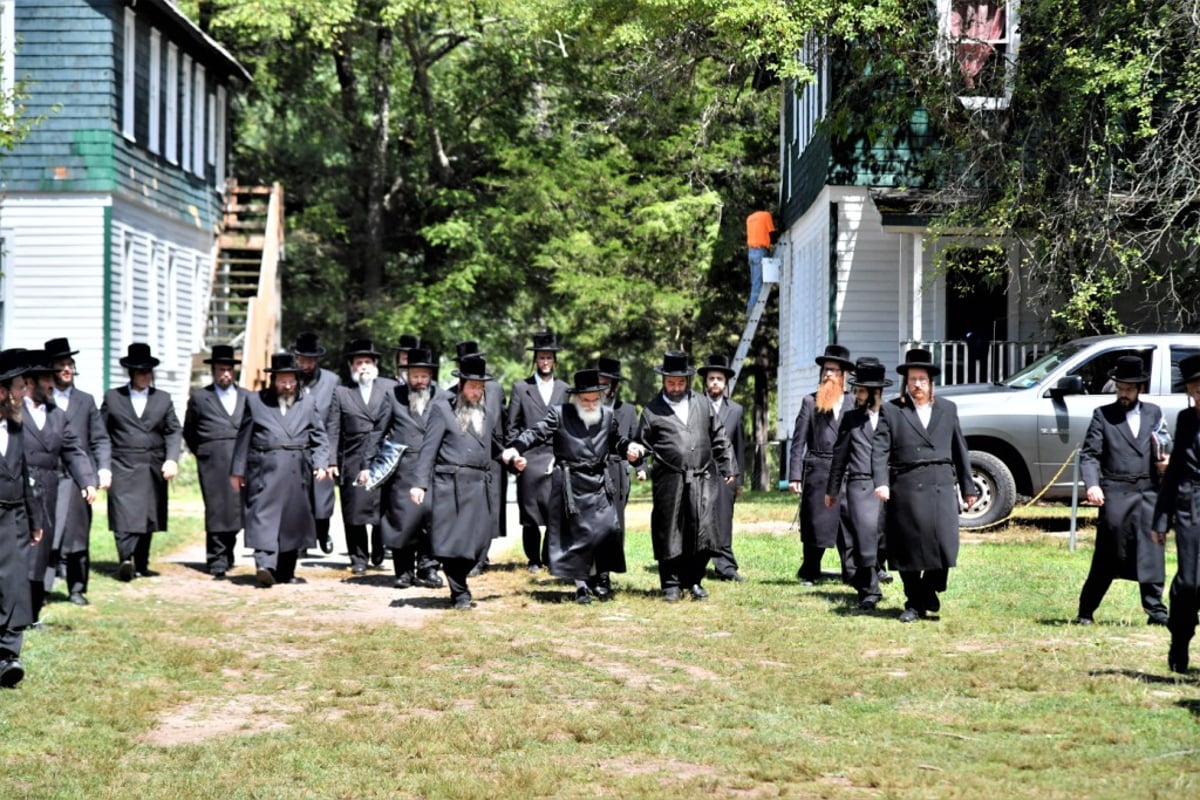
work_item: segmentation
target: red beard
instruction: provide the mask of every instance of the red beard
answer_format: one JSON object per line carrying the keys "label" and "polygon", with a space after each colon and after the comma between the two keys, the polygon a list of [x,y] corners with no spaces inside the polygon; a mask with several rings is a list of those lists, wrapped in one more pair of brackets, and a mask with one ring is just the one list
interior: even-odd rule
{"label": "red beard", "polygon": [[824,382],[819,387],[816,394],[815,405],[818,412],[823,413],[831,413],[834,408],[842,404],[844,397],[844,390],[837,379]]}

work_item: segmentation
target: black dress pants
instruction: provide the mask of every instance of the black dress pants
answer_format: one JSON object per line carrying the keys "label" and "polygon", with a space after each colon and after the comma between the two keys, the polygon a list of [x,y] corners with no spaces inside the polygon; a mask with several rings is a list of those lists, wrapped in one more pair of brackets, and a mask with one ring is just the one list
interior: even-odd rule
{"label": "black dress pants", "polygon": [[210,574],[224,573],[232,569],[236,561],[236,543],[237,531],[206,531],[206,565]]}
{"label": "black dress pants", "polygon": [[119,561],[132,561],[136,571],[140,573],[147,573],[153,532],[135,532],[115,531],[114,535]]}

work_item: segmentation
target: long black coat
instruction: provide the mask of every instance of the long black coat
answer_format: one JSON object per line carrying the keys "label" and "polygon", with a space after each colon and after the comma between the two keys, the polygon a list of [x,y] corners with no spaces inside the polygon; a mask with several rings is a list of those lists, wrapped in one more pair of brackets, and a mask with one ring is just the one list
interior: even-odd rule
{"label": "long black coat", "polygon": [[241,387],[236,387],[237,397],[233,413],[227,412],[216,392],[215,385],[191,390],[186,410],[183,431],[184,441],[196,458],[200,484],[205,506],[205,529],[212,532],[234,532],[243,529],[244,493],[234,491],[229,479],[236,439],[245,412],[246,400],[250,393]]}
{"label": "long black coat", "polygon": [[1174,445],[1156,502],[1152,530],[1163,533],[1173,526],[1176,533],[1177,574],[1172,584],[1172,596],[1179,592],[1200,592],[1200,415],[1195,408],[1185,408],[1179,412],[1176,420]]}
{"label": "long black coat", "polygon": [[688,418],[686,426],[659,392],[642,411],[637,438],[650,451],[653,504],[651,520],[651,531],[654,556],[659,561],[714,551],[719,544],[715,513],[715,504],[719,481],[734,472],[730,443],[720,420],[713,414],[709,400],[692,392],[688,396]]}
{"label": "long black coat", "polygon": [[493,463],[498,461],[503,448],[500,419],[486,412],[482,434],[477,434],[470,428],[464,432],[460,428],[454,414],[459,395],[447,393],[446,398],[432,401],[425,435],[417,460],[414,486],[427,491],[424,503],[432,503],[431,545],[433,557],[441,559],[467,559],[478,563],[487,552],[492,536],[494,494],[490,490]]}
{"label": "long black coat", "polygon": [[[627,459],[620,455],[615,454],[610,456],[608,469],[615,491],[614,503],[617,511],[622,533],[622,553],[623,551],[623,538],[625,527],[625,511],[631,489],[631,479],[630,472],[633,467]],[[632,403],[618,400],[611,406],[619,434],[622,438],[633,439],[636,435],[638,423],[638,411]]]}
{"label": "long black coat", "polygon": [[167,392],[151,387],[143,415],[139,418],[134,411],[128,385],[106,391],[100,412],[112,441],[112,485],[108,492],[109,530],[133,533],[167,530],[167,483],[161,472],[164,461],[170,460],[178,462],[181,449],[181,428],[171,397]]}
{"label": "long black coat", "polygon": [[78,492],[85,486],[98,486],[98,477],[87,454],[80,445],[63,412],[52,405],[47,405],[44,426],[39,430],[27,408],[23,432],[26,467],[45,527],[44,534],[37,547],[30,549],[29,580],[43,580],[48,591],[52,588],[55,577],[54,570],[49,568],[53,546],[53,534],[60,478],[65,474],[70,476]]}
{"label": "long black coat", "polygon": [[245,493],[245,539],[247,547],[270,552],[287,552],[315,546],[316,531],[314,517],[309,501],[313,483],[325,483],[330,481],[314,481],[313,470],[328,464],[328,446],[323,422],[309,395],[302,394],[286,415],[282,414],[274,391],[269,388],[248,396],[230,470],[232,475],[243,476]]}
{"label": "long black coat", "polygon": [[8,423],[8,445],[4,456],[0,458],[0,629],[19,630],[31,624],[33,620],[28,570],[28,552],[32,531],[41,528],[46,535],[46,522],[39,506],[34,500],[25,461],[22,425],[15,423]]}
{"label": "long black coat", "polygon": [[866,410],[856,408],[843,413],[831,463],[829,479],[824,490],[827,495],[837,497],[844,492],[846,512],[845,524],[857,567],[877,566],[877,557],[884,526],[884,504],[874,493],[872,457],[874,433]]}
{"label": "long black coat", "polygon": [[[836,547],[839,535],[845,535],[844,520],[846,513],[844,497],[832,509],[824,506],[824,495],[828,481],[833,448],[837,438],[839,421],[832,412],[817,412],[814,393],[804,397],[793,428],[789,458],[789,482],[801,481],[800,528],[802,542],[811,546],[826,548]],[[841,415],[854,408],[853,397],[847,393],[843,399]]]}
{"label": "long black coat", "polygon": [[523,454],[538,445],[550,444],[554,459],[550,493],[547,532],[550,571],[557,577],[576,580],[586,579],[593,573],[624,572],[626,567],[621,537],[622,531],[615,503],[616,489],[608,475],[609,456],[627,454],[630,440],[621,436],[611,407],[601,406],[601,422],[590,428],[585,425],[574,406],[568,403],[552,408],[543,419],[511,440],[510,445]]}
{"label": "long black coat", "polygon": [[[56,505],[54,538],[56,548],[65,554],[87,551],[89,544],[93,507],[85,501],[74,478],[67,474],[60,477]],[[88,453],[94,471],[112,469],[112,451],[110,438],[93,395],[72,387],[66,409],[62,409],[81,447]]]}
{"label": "long black coat", "polygon": [[717,518],[718,534],[718,541],[722,547],[732,547],[734,505],[737,490],[744,485],[744,472],[743,465],[745,441],[744,428],[744,410],[742,405],[725,397],[718,417],[730,441],[732,468],[737,477],[734,484],[719,482],[716,496],[714,512]]}
{"label": "long black coat", "polygon": [[356,483],[359,472],[365,468],[372,453],[367,451],[373,436],[376,442],[386,429],[389,417],[389,397],[396,382],[387,378],[379,378],[373,383],[368,402],[364,403],[358,384],[343,384],[335,389],[325,420],[331,462],[339,468],[338,480],[343,523],[347,525],[376,525],[380,522],[381,496],[379,491],[367,491]]}
{"label": "long black coat", "polygon": [[[538,526],[547,524],[550,493],[550,477],[548,473],[553,455],[551,446],[548,444],[530,448],[524,455],[528,462],[526,469],[517,478],[517,497],[520,514],[520,523],[524,526]],[[551,408],[566,403],[568,384],[556,378],[549,405],[544,403],[537,387],[537,377],[535,375],[513,384],[507,417],[507,429],[509,437],[534,426],[546,416]]]}
{"label": "long black coat", "polygon": [[1135,438],[1126,419],[1126,411],[1115,402],[1095,409],[1084,439],[1080,454],[1080,471],[1086,487],[1102,487],[1105,496],[1104,504],[1099,510],[1094,558],[1102,559],[1114,569],[1120,578],[1146,583],[1163,583],[1165,579],[1165,551],[1149,537],[1157,495],[1157,465],[1153,463],[1151,440],[1154,432],[1162,427],[1161,407],[1141,401],[1139,431]]}
{"label": "long black coat", "polygon": [[[488,486],[491,496],[489,507],[493,537],[501,537],[506,536],[507,515],[505,509],[507,494],[508,470],[497,460],[492,463],[490,471],[491,475]],[[501,441],[507,441],[508,435],[505,394],[501,385],[494,381],[486,384],[485,388],[484,403],[487,416],[498,421],[498,430]],[[459,386],[456,384],[445,390],[448,396],[457,396]]]}
{"label": "long black coat", "polygon": [[[310,398],[323,424],[326,419],[331,405],[334,392],[339,383],[338,375],[326,369],[318,369],[313,382],[304,386],[302,393]],[[334,481],[330,480],[312,481],[311,500],[314,518],[323,520],[332,518],[335,507],[335,496]]]}
{"label": "long black coat", "polygon": [[401,384],[394,387],[387,395],[385,431],[383,436],[373,437],[368,447],[372,459],[384,438],[406,448],[392,476],[378,491],[382,496],[382,529],[384,544],[393,549],[406,548],[422,530],[427,530],[431,522],[433,504],[427,501],[418,506],[410,500],[409,490],[416,485],[416,464],[433,406],[445,401],[445,396],[434,383],[430,385],[430,398],[424,411],[419,416],[410,407],[410,386]]}
{"label": "long black coat", "polygon": [[890,499],[886,504],[886,531],[889,561],[894,569],[905,571],[941,570],[956,566],[959,543],[959,499],[956,489],[965,497],[976,493],[971,476],[968,450],[958,421],[956,405],[940,397],[933,402],[928,429],[923,425],[910,401],[898,398],[883,405],[873,439],[872,463],[875,486],[890,486]]}

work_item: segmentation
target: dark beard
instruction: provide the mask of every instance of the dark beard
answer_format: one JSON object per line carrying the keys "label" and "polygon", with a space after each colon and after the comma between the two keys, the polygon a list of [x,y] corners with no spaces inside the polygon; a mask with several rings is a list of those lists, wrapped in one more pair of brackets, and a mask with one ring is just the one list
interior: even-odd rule
{"label": "dark beard", "polygon": [[455,408],[455,417],[461,433],[466,433],[470,427],[478,435],[482,435],[485,412],[482,405],[467,402],[460,397]]}
{"label": "dark beard", "polygon": [[689,390],[686,389],[677,393],[673,393],[669,392],[664,389],[664,393],[669,400],[673,403],[679,403],[687,397]]}

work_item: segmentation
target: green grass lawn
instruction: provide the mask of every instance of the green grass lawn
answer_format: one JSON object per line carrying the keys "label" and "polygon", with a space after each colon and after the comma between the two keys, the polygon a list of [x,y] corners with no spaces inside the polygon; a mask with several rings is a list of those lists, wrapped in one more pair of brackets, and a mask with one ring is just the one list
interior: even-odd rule
{"label": "green grass lawn", "polygon": [[[1200,796],[1200,672],[1176,680],[1166,670],[1167,632],[1146,626],[1134,583],[1115,583],[1090,629],[1068,626],[1091,554],[1091,520],[1082,528],[1078,552],[1069,552],[1059,510],[1026,512],[1019,527],[966,538],[939,619],[901,626],[899,584],[888,587],[877,613],[858,613],[852,591],[832,580],[809,589],[794,583],[800,544],[788,525],[795,513],[795,498],[775,492],[740,504],[736,547],[747,584],[710,583],[711,600],[666,605],[659,598],[642,502],[630,509],[629,564],[614,602],[583,607],[568,601],[570,587],[526,574],[516,553],[472,584],[478,607],[471,613],[445,611],[445,591],[394,591],[380,573],[376,586],[344,582],[342,571],[303,568],[310,585],[257,590],[244,580],[215,585],[194,568],[162,562],[158,554],[203,540],[200,519],[180,517],[154,550],[161,577],[124,584],[97,573],[86,610],[56,602],[45,615],[53,629],[28,635],[24,659],[30,674],[19,689],[0,694],[0,795],[12,797],[149,798],[442,798],[551,797],[1104,798]],[[112,544],[98,516],[93,557],[111,568]]]}

